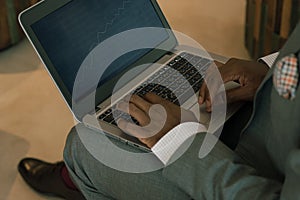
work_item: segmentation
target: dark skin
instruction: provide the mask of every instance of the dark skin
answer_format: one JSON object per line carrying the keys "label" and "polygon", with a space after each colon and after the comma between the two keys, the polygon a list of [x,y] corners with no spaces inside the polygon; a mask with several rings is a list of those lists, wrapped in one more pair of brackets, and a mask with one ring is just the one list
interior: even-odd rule
{"label": "dark skin", "polygon": [[181,123],[186,122],[197,121],[197,120],[192,112],[183,109],[169,101],[166,100],[158,96],[153,93],[148,93],[142,98],[136,95],[132,95],[129,101],[124,102],[120,102],[117,106],[118,109],[129,114],[138,120],[140,127],[134,124],[123,119],[118,120],[118,125],[120,129],[129,134],[138,138],[142,143],[146,144],[150,148],[154,146],[160,138],[161,138],[168,132],[176,126]]}
{"label": "dark skin", "polygon": [[[117,107],[118,109],[128,113],[137,119],[140,124],[140,127],[130,122],[123,120],[118,120],[118,126],[125,132],[138,138],[144,144],[151,148],[167,133],[172,129],[181,123],[186,122],[195,122],[196,119],[192,112],[185,110],[174,104],[154,94],[148,93],[143,98],[133,95],[129,100],[120,103]],[[248,61],[236,59],[230,59],[227,63],[223,64],[215,62],[219,70],[224,83],[231,81],[235,81],[241,85],[237,88],[233,89],[227,91],[227,102],[232,103],[238,101],[252,101],[258,88],[270,68],[265,64],[253,61]],[[211,112],[212,99],[209,94],[206,84],[203,84],[199,93],[199,104],[205,104],[207,112]],[[181,118],[185,115],[184,119]],[[209,78],[209,73],[207,75]]]}
{"label": "dark skin", "polygon": [[[237,88],[226,91],[227,103],[233,103],[239,101],[253,101],[255,93],[263,80],[269,69],[269,67],[265,64],[253,61],[249,61],[232,58],[228,62],[224,64],[217,62],[215,62],[219,70],[224,83],[231,81],[235,81],[241,85]],[[201,105],[205,103],[207,112],[211,112],[211,108],[212,102],[205,82],[200,89],[199,94],[199,104]]]}

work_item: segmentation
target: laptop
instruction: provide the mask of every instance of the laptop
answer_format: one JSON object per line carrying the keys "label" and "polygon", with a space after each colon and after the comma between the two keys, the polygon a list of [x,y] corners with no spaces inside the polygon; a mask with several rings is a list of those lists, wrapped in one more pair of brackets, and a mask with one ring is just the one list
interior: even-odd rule
{"label": "laptop", "polygon": [[[221,62],[225,62],[226,58],[211,53],[213,59],[203,56],[196,55],[185,51],[177,50],[178,42],[160,8],[155,0],[71,0],[44,0],[24,11],[19,16],[19,20],[22,27],[32,44],[77,121],[108,136],[147,151],[150,150],[135,138],[124,133],[117,127],[116,122],[118,118],[124,118],[138,124],[136,120],[128,114],[118,111],[115,107],[119,100],[128,95],[135,94],[142,96],[149,92],[152,92],[195,113],[201,112],[199,121],[203,124],[208,125],[210,118],[210,114],[206,113],[202,106],[200,110],[195,97],[203,82],[205,71],[215,59]],[[102,75],[96,83],[90,80],[89,76],[83,76],[82,80],[77,80],[79,71],[84,63],[93,61],[95,50],[110,38],[129,30],[155,27],[163,29],[159,34],[142,37],[140,34],[137,40],[142,41],[146,40],[152,48],[146,48],[134,50],[121,55],[108,66],[100,66],[105,59],[104,53],[96,56],[99,62],[94,68],[95,72],[89,72],[90,77],[98,73]],[[227,111],[226,120],[230,117],[239,109],[237,105]],[[178,73],[184,78],[183,82],[178,77]],[[117,44],[121,50],[122,44]],[[97,119],[95,124],[95,116]]]}

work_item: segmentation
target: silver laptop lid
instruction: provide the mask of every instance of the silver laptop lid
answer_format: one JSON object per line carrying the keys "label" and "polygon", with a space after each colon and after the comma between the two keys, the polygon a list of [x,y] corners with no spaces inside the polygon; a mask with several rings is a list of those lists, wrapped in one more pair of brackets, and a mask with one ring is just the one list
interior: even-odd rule
{"label": "silver laptop lid", "polygon": [[[83,109],[72,110],[77,119],[81,120],[84,115],[94,110],[95,105],[86,105],[84,100],[92,93],[91,89],[97,87],[96,97],[96,106],[110,96],[118,79],[127,71],[131,69],[138,64],[151,63],[163,56],[167,52],[158,50],[160,45],[164,45],[164,49],[173,49],[177,44],[176,40],[173,34],[169,31],[159,35],[152,42],[156,49],[142,49],[128,53],[120,57],[111,64],[100,79],[99,83],[90,83],[87,76],[86,81],[82,81],[82,85],[80,90],[76,96],[72,95],[74,83],[79,68],[86,57],[96,46],[105,40],[121,32],[137,28],[150,27],[169,28],[168,24],[156,2],[152,0],[88,0],[54,0],[50,1],[45,1],[26,11],[20,15],[20,20],[24,29],[43,61],[49,72],[71,109],[75,103],[77,108]],[[142,38],[148,41],[149,38]],[[139,74],[137,70],[135,76]]]}

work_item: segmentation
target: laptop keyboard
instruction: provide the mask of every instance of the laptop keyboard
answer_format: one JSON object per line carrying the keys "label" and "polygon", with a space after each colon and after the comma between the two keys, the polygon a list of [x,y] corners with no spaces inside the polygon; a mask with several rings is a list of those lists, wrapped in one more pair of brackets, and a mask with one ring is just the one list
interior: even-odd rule
{"label": "laptop keyboard", "polygon": [[[174,104],[179,105],[189,99],[193,95],[198,92],[203,82],[203,76],[205,72],[212,62],[211,60],[197,56],[184,52],[179,55],[172,60],[165,66],[153,75],[132,92],[130,93],[138,95],[142,97],[146,94],[150,92],[154,93],[163,98],[174,103]],[[111,124],[116,125],[116,120],[122,118],[128,120],[132,120],[134,123],[139,124],[137,120],[132,117],[128,114],[118,110],[112,107],[104,113],[99,116],[99,119]]]}

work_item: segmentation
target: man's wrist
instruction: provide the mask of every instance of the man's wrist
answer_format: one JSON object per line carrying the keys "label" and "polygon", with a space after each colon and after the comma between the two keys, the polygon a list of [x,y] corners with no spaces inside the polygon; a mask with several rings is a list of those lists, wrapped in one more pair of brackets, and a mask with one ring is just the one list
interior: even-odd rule
{"label": "man's wrist", "polygon": [[181,124],[180,124],[174,128],[170,131],[164,136],[152,147],[152,151],[159,159],[165,165],[166,165],[172,156],[181,145],[189,138],[198,133],[207,131],[206,127],[196,122],[186,122]]}

